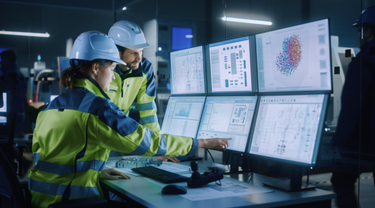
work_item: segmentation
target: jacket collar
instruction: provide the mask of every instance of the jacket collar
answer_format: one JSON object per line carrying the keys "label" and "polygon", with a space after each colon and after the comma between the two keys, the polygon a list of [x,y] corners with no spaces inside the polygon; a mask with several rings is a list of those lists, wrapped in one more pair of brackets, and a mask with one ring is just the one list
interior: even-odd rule
{"label": "jacket collar", "polygon": [[104,92],[100,86],[94,79],[86,77],[79,76],[78,75],[74,81],[73,88],[77,87],[84,88],[97,95],[104,98],[110,99],[106,93]]}

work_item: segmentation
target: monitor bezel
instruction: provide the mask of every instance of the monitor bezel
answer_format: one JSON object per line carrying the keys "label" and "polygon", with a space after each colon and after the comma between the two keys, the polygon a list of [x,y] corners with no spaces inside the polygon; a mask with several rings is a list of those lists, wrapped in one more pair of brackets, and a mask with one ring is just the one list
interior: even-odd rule
{"label": "monitor bezel", "polygon": [[[207,95],[210,96],[214,96],[219,95],[226,96],[239,95],[237,96],[246,95],[255,95],[258,93],[258,89],[257,68],[256,70],[257,65],[255,42],[255,35],[251,35],[249,36],[244,36],[237,38],[230,39],[217,42],[206,45],[206,54],[205,52],[206,60],[206,70],[207,76],[206,80],[207,86]],[[252,90],[250,91],[224,91],[214,92],[212,91],[211,72],[210,51],[210,46],[213,45],[220,43],[224,43],[244,39],[244,38],[248,38],[249,42],[250,60],[250,64],[251,86]]]}
{"label": "monitor bezel", "polygon": [[[206,65],[205,46],[204,45],[200,45],[200,46],[196,46],[189,48],[175,51],[171,51],[169,54],[170,68],[170,83],[171,87],[170,94],[174,96],[189,96],[206,95],[207,93],[207,84],[206,80],[207,75]],[[172,54],[187,50],[191,50],[195,48],[199,48],[200,47],[202,48],[202,54],[203,66],[202,64],[203,70],[203,74],[204,88],[204,92],[188,93],[177,93],[173,92],[173,81],[172,76],[173,78],[172,69]]]}
{"label": "monitor bezel", "polygon": [[[162,128],[164,124],[165,120],[165,114],[167,111],[168,107],[170,103],[170,99],[173,98],[193,98],[195,97],[204,98],[203,105],[203,106],[201,110],[200,117],[199,117],[197,130],[195,134],[195,137],[191,137],[193,138],[197,138],[197,136],[199,129],[200,123],[201,121],[204,108],[207,96],[203,95],[195,95],[191,96],[181,95],[172,95],[168,97],[167,107],[166,108],[166,112],[164,112],[164,115],[162,124],[160,128],[160,133],[162,130]],[[181,135],[174,135],[177,136],[183,136]]]}
{"label": "monitor bezel", "polygon": [[[258,62],[256,68],[257,73],[257,77],[256,78],[258,82],[257,88],[259,93],[263,95],[279,94],[292,93],[294,92],[300,94],[318,94],[333,93],[333,85],[332,62],[331,35],[330,18],[322,18],[320,19],[314,20],[293,25],[286,27],[284,27],[269,31],[255,34],[254,36],[255,44],[255,48],[257,47],[256,38],[257,35],[260,35],[271,32],[277,32],[275,31],[286,29],[316,22],[326,20],[328,25],[328,42],[329,48],[328,46],[329,54],[329,58],[330,64],[328,65],[329,69],[330,77],[331,89],[329,90],[314,89],[310,90],[300,90],[294,91],[296,90],[274,91],[261,91],[259,84]],[[255,53],[257,53],[257,49],[255,49]],[[258,58],[256,55],[256,60],[258,60]]]}
{"label": "monitor bezel", "polygon": [[317,165],[318,157],[320,149],[320,144],[323,136],[324,122],[326,121],[328,106],[330,95],[328,94],[318,94],[323,96],[322,109],[315,140],[315,144],[312,158],[310,163],[307,163],[273,157],[262,155],[254,154],[250,153],[250,150],[253,139],[255,128],[260,106],[260,102],[263,96],[299,96],[297,95],[304,96],[304,95],[311,96],[316,94],[289,94],[287,93],[282,95],[261,95],[257,101],[257,106],[254,112],[253,122],[250,131],[250,136],[248,144],[246,148],[245,156],[248,158],[256,158],[265,159],[270,161],[274,161],[283,163],[305,167],[314,167]]}
{"label": "monitor bezel", "polygon": [[[253,115],[250,126],[249,132],[247,138],[246,144],[244,150],[245,151],[241,151],[229,149],[223,150],[224,149],[209,148],[207,149],[211,149],[217,151],[229,153],[241,154],[245,154],[249,145],[250,138],[252,127],[253,126],[255,117],[254,117],[256,112],[258,100],[259,100],[259,96],[255,95],[245,95],[248,97],[255,97],[255,106]],[[199,126],[197,131],[197,135],[198,135],[200,128],[204,111],[206,107],[206,103],[208,99],[208,97],[245,97],[243,96],[237,95],[225,96],[216,94],[214,95],[206,96],[206,101],[205,99],[204,107],[202,110],[201,119],[201,123],[200,121]],[[205,138],[200,138],[203,139],[207,139]],[[197,139],[199,139],[198,137]]]}

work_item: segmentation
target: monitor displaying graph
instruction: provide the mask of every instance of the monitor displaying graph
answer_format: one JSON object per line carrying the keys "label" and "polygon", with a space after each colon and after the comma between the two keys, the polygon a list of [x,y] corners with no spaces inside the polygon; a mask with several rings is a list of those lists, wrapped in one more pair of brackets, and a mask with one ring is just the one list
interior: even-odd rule
{"label": "monitor displaying graph", "polygon": [[249,137],[250,129],[257,100],[257,96],[207,96],[199,129],[197,139],[210,138],[231,138],[230,143],[229,150],[241,152],[245,152],[245,148]]}
{"label": "monitor displaying graph", "polygon": [[330,92],[332,88],[331,83],[330,35],[329,30],[329,23],[328,19],[312,22],[256,35],[256,45],[258,77],[258,82],[259,92],[279,92],[302,91],[325,91]]}
{"label": "monitor displaying graph", "polygon": [[250,154],[262,156],[279,160],[291,163],[310,165],[314,165],[316,161],[319,144],[322,131],[327,102],[327,95],[320,94],[318,95],[305,95],[261,96],[258,111],[256,117],[255,126],[249,150]]}
{"label": "monitor displaying graph", "polygon": [[195,47],[170,53],[171,73],[171,94],[202,94],[206,92],[205,83],[204,69],[204,65],[203,46]]}
{"label": "monitor displaying graph", "polygon": [[205,96],[185,96],[181,97],[171,97],[169,98],[162,125],[161,130],[161,134],[170,134],[180,136],[186,136],[194,138],[196,137],[197,132],[205,100]]}
{"label": "monitor displaying graph", "polygon": [[[3,107],[0,108],[0,112],[7,112],[7,94],[5,93],[1,93],[3,94],[0,94],[2,97],[3,102],[2,105],[0,105],[1,106]],[[0,117],[0,123],[7,123],[7,117],[1,116]]]}
{"label": "monitor displaying graph", "polygon": [[217,43],[209,44],[210,73],[211,89],[212,93],[219,92],[251,92],[252,90],[251,72],[250,53],[250,45],[249,36],[246,37],[223,41]]}

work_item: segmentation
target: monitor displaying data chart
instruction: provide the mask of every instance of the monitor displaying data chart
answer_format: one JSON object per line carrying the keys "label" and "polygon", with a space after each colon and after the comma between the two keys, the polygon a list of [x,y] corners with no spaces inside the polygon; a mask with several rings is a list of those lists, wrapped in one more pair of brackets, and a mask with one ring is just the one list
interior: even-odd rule
{"label": "monitor displaying data chart", "polygon": [[217,43],[209,44],[210,81],[211,85],[210,91],[213,93],[220,92],[251,92],[252,90],[251,70],[250,53],[250,39],[248,36],[246,37],[223,41]]}
{"label": "monitor displaying data chart", "polygon": [[251,143],[249,150],[250,154],[272,158],[285,162],[311,166],[315,164],[321,136],[328,98],[327,95],[319,94],[320,95],[266,96],[261,96]]}
{"label": "monitor displaying data chart", "polygon": [[[4,112],[3,113],[7,112],[7,94],[5,93],[1,93],[3,94],[0,94],[2,97],[3,102],[2,105],[0,103],[0,106],[2,106],[0,109],[0,112]],[[0,116],[0,123],[7,123],[7,117],[3,116]]]}
{"label": "monitor displaying data chart", "polygon": [[199,129],[197,139],[212,138],[233,138],[230,141],[230,145],[228,149],[239,152],[245,152],[245,148],[249,137],[250,129],[257,100],[257,96],[207,96]]}
{"label": "monitor displaying data chart", "polygon": [[327,18],[323,20],[317,21],[286,28],[260,34],[256,34],[256,48],[259,92],[280,92],[303,91],[314,91],[331,92],[332,88],[331,70],[329,22]]}
{"label": "monitor displaying data chart", "polygon": [[170,53],[171,73],[171,94],[204,94],[206,91],[205,84],[204,67],[204,63],[203,46],[195,47]]}
{"label": "monitor displaying data chart", "polygon": [[170,134],[180,136],[186,136],[194,138],[196,137],[197,132],[205,100],[205,96],[185,96],[181,97],[171,97],[169,98],[162,125],[161,130],[161,134]]}

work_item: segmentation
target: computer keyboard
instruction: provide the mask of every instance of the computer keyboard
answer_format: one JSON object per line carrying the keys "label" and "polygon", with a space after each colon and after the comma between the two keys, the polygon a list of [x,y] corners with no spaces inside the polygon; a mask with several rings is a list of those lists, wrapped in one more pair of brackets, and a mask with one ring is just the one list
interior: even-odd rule
{"label": "computer keyboard", "polygon": [[169,172],[152,166],[148,166],[146,167],[142,167],[132,168],[131,170],[142,175],[146,176],[165,183],[170,183],[185,182],[187,181],[187,177],[175,173]]}

